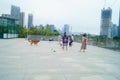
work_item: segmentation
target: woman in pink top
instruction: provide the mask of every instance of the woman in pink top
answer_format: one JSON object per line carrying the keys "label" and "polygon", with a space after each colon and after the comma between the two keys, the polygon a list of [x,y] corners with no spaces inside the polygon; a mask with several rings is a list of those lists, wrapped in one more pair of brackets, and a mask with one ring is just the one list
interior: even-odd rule
{"label": "woman in pink top", "polygon": [[82,49],[84,53],[87,46],[87,41],[86,34],[83,34],[82,41],[82,43],[80,51],[81,53]]}

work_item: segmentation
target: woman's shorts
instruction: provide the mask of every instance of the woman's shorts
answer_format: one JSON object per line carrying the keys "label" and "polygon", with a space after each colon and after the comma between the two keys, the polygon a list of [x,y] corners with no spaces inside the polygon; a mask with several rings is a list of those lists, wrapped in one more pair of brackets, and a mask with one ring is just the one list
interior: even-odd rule
{"label": "woman's shorts", "polygon": [[68,46],[68,43],[63,43],[64,46]]}

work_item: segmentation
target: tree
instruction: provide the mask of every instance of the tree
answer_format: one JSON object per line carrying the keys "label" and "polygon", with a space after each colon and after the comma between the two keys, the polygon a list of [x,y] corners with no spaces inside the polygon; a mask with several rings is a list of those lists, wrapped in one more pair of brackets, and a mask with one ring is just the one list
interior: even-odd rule
{"label": "tree", "polygon": [[20,25],[18,27],[18,37],[21,38],[25,38],[27,35],[27,29],[24,27]]}
{"label": "tree", "polygon": [[27,34],[30,35],[40,35],[51,36],[58,35],[60,33],[56,30],[53,31],[53,33],[50,29],[48,24],[45,26],[47,28],[43,29],[42,27],[42,29],[35,27],[34,26],[27,29],[24,27],[19,25],[19,27],[18,31],[19,37],[21,37],[22,38],[27,36]]}
{"label": "tree", "polygon": [[116,37],[118,36],[114,37],[113,39],[115,42],[115,43],[119,48],[120,46],[120,37]]}

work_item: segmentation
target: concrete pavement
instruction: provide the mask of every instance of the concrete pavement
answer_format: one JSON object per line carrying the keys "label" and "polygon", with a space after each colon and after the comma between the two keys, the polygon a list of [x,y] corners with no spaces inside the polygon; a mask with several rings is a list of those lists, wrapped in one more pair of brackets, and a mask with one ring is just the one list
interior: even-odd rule
{"label": "concrete pavement", "polygon": [[68,51],[64,50],[59,46],[57,42],[53,41],[53,42],[46,41],[42,41],[36,46],[31,46],[26,39],[1,39],[0,42],[0,80],[120,80],[120,52],[118,52],[106,49],[93,46],[88,46],[88,48],[86,52],[85,53],[81,52],[79,52],[80,46],[82,44],[78,43],[74,43],[73,47],[69,48],[68,47]]}

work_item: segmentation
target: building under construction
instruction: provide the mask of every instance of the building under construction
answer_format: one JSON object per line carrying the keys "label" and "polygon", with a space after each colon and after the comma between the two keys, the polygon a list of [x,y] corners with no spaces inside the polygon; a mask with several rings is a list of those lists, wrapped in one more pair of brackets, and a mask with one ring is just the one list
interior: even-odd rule
{"label": "building under construction", "polygon": [[100,35],[106,36],[107,37],[111,37],[111,33],[112,21],[111,23],[112,15],[112,9],[110,7],[106,9],[104,7],[101,11],[101,22],[100,31]]}

